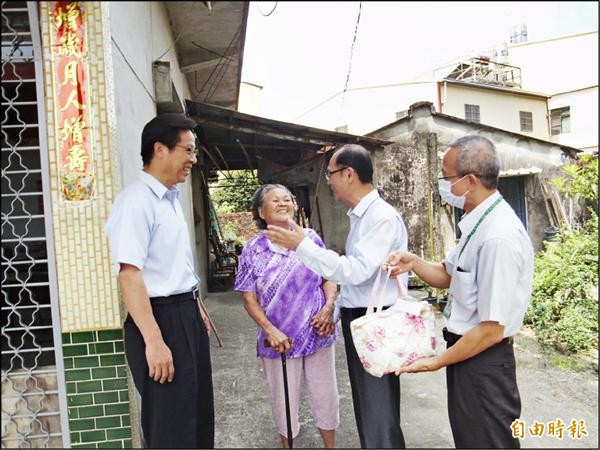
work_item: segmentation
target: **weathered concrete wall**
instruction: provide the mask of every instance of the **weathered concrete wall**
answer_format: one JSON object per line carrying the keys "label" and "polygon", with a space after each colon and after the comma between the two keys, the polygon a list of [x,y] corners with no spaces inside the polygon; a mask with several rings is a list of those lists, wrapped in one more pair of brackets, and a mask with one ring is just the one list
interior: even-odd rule
{"label": "weathered concrete wall", "polygon": [[436,183],[436,175],[440,169],[437,154],[437,137],[434,133],[424,132],[416,132],[404,135],[410,139],[404,139],[400,142],[387,146],[383,151],[372,152],[375,174],[375,184],[383,198],[395,207],[401,215],[407,227],[409,234],[409,247],[412,251],[429,259],[435,259],[442,255],[442,244],[440,240],[440,214],[439,201],[436,197],[437,190]]}
{"label": "weathered concrete wall", "polygon": [[[455,245],[455,240],[453,212],[449,206],[441,203],[437,186],[437,174],[440,170],[442,157],[449,144],[456,139],[468,134],[478,134],[493,140],[500,155],[502,172],[506,175],[523,175],[526,204],[528,233],[536,250],[543,248],[544,228],[550,225],[541,185],[561,175],[561,165],[574,160],[557,145],[486,126],[480,126],[433,113],[431,104],[425,102],[413,105],[407,118],[392,124],[369,136],[396,142],[381,153],[374,155],[376,171],[383,175],[377,185],[391,203],[403,214],[409,233],[409,249],[428,258],[434,255],[441,257]],[[573,215],[579,215],[578,207],[574,204]]]}
{"label": "weathered concrete wall", "polygon": [[[561,165],[574,160],[556,144],[482,125],[468,123],[462,120],[435,113],[430,102],[422,102],[412,106],[408,117],[377,131],[369,136],[394,142],[384,148],[371,151],[374,167],[374,184],[384,199],[394,206],[402,216],[408,230],[409,249],[427,259],[438,260],[444,257],[456,244],[453,209],[441,201],[437,185],[437,177],[441,169],[442,158],[449,144],[458,138],[470,134],[478,134],[493,140],[500,155],[502,170],[501,176],[521,176],[523,180],[527,228],[535,249],[543,249],[544,231],[550,224],[541,185],[561,175]],[[346,206],[334,201],[323,175],[330,153],[321,157],[298,165],[292,168],[285,168],[263,160],[259,168],[259,177],[266,182],[278,182],[290,187],[304,185],[309,187],[312,217],[311,226],[321,234],[328,247],[342,253],[349,228]],[[575,218],[580,213],[574,204],[572,213]]]}

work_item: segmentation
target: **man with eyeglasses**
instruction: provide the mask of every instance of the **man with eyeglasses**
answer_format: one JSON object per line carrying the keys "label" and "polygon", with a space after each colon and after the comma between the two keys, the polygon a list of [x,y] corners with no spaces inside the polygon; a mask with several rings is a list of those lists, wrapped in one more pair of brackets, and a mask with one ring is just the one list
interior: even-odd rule
{"label": "man with eyeglasses", "polygon": [[[407,231],[402,219],[396,210],[381,198],[373,185],[373,167],[369,152],[360,145],[349,144],[343,146],[333,154],[328,164],[325,177],[335,199],[349,207],[350,230],[346,240],[344,256],[318,246],[305,236],[301,228],[290,220],[289,229],[269,225],[265,233],[269,239],[277,244],[295,250],[296,254],[305,265],[323,277],[341,285],[340,293],[336,302],[336,310],[340,312],[355,415],[361,448],[405,448],[405,443],[400,424],[400,391],[399,378],[391,374],[378,378],[371,375],[363,369],[354,346],[349,322],[365,314],[375,277],[387,255],[393,250],[407,250]],[[388,282],[383,303],[387,307],[394,304],[397,296],[397,288]]]}
{"label": "man with eyeglasses", "polygon": [[178,197],[179,191],[177,184],[184,182],[197,161],[194,129],[197,123],[182,114],[166,113],[156,117],[145,125],[141,138],[141,152],[143,167],[137,179],[117,196],[105,227],[123,298],[128,313],[124,323],[125,352],[135,385],[141,397],[141,422],[145,446],[151,448],[214,448],[214,416],[212,374],[209,347],[210,322],[198,302],[198,287],[200,280],[194,269],[188,229]]}
{"label": "man with eyeglasses", "polygon": [[448,303],[444,310],[446,325],[443,331],[448,349],[437,356],[417,360],[395,373],[431,371],[446,367],[448,412],[456,448],[520,448],[519,439],[514,436],[511,426],[521,413],[521,402],[517,385],[513,338],[520,328],[531,297],[533,278],[534,254],[530,239],[522,223],[511,207],[497,190],[500,162],[495,146],[490,140],[481,136],[471,135],[458,139],[450,144],[443,158],[442,173],[439,177],[440,197],[450,204],[467,211],[459,223],[462,234],[461,240],[442,263],[428,262],[411,253],[404,251],[390,255],[385,265],[393,277],[411,270],[429,285],[438,288],[449,288]]}

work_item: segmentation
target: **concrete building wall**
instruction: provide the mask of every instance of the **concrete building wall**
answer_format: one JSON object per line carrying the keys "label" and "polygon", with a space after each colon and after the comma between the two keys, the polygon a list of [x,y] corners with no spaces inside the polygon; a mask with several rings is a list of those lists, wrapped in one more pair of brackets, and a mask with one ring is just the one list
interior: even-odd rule
{"label": "concrete building wall", "polygon": [[[371,151],[374,167],[374,184],[383,198],[395,207],[403,218],[409,232],[409,247],[413,252],[432,260],[443,258],[456,244],[454,209],[440,200],[437,184],[437,175],[441,169],[442,157],[449,144],[457,138],[474,133],[487,137],[495,143],[500,155],[502,167],[501,177],[518,177],[522,183],[525,208],[525,222],[535,250],[542,249],[545,236],[544,229],[551,225],[541,185],[549,186],[549,180],[561,175],[561,166],[572,159],[557,145],[494,128],[474,124],[433,113],[431,104],[424,102],[411,109],[410,116],[381,129],[369,136],[394,142],[384,148]],[[331,153],[291,168],[283,168],[263,160],[259,169],[259,177],[266,182],[278,182],[290,187],[304,185],[309,188],[311,207],[311,225],[323,238],[328,248],[343,254],[349,226],[347,207],[334,200],[322,174]],[[576,205],[572,205],[571,215],[578,214]],[[318,208],[314,193],[318,192]]]}
{"label": "concrete building wall", "polygon": [[118,122],[118,148],[121,164],[122,182],[124,186],[136,179],[137,173],[142,167],[140,153],[140,139],[143,126],[157,114],[152,71],[152,60],[170,61],[173,82],[180,98],[190,98],[189,90],[186,82],[179,69],[167,12],[162,2],[110,2],[110,28],[115,79],[115,103]]}
{"label": "concrete building wall", "polygon": [[555,135],[550,137],[553,142],[577,148],[589,153],[598,152],[598,85],[583,89],[557,94],[553,96],[549,99],[549,110],[565,107],[569,106],[571,117],[571,128],[569,133]]}
{"label": "concrete building wall", "polygon": [[369,136],[395,142],[383,151],[373,153],[378,188],[382,194],[403,216],[409,232],[409,249],[426,257],[442,257],[455,245],[454,220],[453,210],[447,205],[441,203],[435,176],[440,170],[443,154],[451,142],[462,136],[475,133],[489,138],[496,144],[500,157],[504,175],[522,174],[527,216],[528,231],[535,249],[542,249],[545,227],[550,225],[543,198],[541,184],[560,175],[562,165],[571,159],[557,146],[488,127],[482,127],[438,115],[431,115],[430,105],[423,103],[412,109],[410,117],[390,125]]}
{"label": "concrete building wall", "polygon": [[[480,105],[480,119],[481,123],[525,135],[548,140],[549,136],[547,113],[547,103],[545,97],[523,95],[487,88],[478,87],[472,84],[468,85],[459,85],[451,83],[443,83],[442,95],[443,102],[441,112],[458,118],[465,119],[465,104]],[[520,111],[532,112],[533,132],[522,131],[520,125]]]}
{"label": "concrete building wall", "polygon": [[522,89],[545,93],[551,95],[562,92],[570,91],[598,84],[598,31],[575,35],[513,45],[509,47],[507,64],[520,67],[522,76]]}

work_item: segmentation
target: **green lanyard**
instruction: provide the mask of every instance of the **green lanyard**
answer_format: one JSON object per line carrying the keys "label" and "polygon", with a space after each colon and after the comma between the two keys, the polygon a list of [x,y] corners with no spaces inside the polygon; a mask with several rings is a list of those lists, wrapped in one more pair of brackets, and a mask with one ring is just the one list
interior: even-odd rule
{"label": "green lanyard", "polygon": [[483,214],[478,221],[467,237],[460,251],[457,261],[461,258],[460,257],[465,249],[466,246],[469,241],[476,231],[479,226],[490,212],[501,202],[502,198],[503,197],[499,197]]}

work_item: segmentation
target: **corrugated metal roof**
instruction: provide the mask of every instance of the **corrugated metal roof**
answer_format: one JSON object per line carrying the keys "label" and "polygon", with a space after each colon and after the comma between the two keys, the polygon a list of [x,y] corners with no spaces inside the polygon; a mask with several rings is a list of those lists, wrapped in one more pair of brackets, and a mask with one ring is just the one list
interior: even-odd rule
{"label": "corrugated metal roof", "polygon": [[380,148],[392,142],[375,138],[342,133],[259,117],[205,103],[186,101],[187,114],[198,123],[197,133],[199,141],[208,149],[210,159],[204,163],[219,170],[256,169],[261,158],[284,166],[290,167],[301,161],[310,159],[339,145],[352,143],[359,144],[370,150]]}

